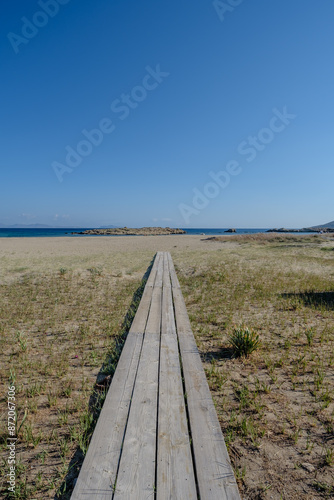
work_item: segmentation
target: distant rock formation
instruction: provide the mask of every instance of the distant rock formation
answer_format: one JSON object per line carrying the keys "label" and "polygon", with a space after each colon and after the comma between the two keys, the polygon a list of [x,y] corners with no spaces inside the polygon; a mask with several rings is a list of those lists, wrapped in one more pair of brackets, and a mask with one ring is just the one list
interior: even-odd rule
{"label": "distant rock formation", "polygon": [[334,228],[334,221],[333,221],[326,224],[315,226],[311,227],[311,229],[322,230],[333,230]]}
{"label": "distant rock formation", "polygon": [[181,229],[156,227],[130,228],[124,227],[122,228],[112,228],[96,229],[92,229],[86,230],[82,232],[73,232],[70,234],[89,235],[137,235],[149,236],[152,235],[165,235],[186,234],[186,231]]}
{"label": "distant rock formation", "polygon": [[297,233],[314,232],[318,232],[318,231],[311,229],[306,228],[302,229],[296,229],[278,228],[280,229],[276,228],[274,229],[270,229],[265,232],[270,233]]}
{"label": "distant rock formation", "polygon": [[298,229],[292,229],[280,228],[270,229],[265,232],[269,233],[320,233],[333,233],[334,231],[334,226],[333,228],[325,226],[321,226],[317,227],[314,227]]}
{"label": "distant rock formation", "polygon": [[228,233],[236,233],[237,232],[236,229],[233,228],[231,229],[226,230],[223,232]]}

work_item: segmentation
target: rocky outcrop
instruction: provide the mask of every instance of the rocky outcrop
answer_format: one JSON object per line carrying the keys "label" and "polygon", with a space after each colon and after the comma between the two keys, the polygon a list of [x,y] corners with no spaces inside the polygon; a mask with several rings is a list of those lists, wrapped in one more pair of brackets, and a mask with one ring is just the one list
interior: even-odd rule
{"label": "rocky outcrop", "polygon": [[156,227],[130,228],[125,227],[121,228],[115,228],[95,229],[91,229],[81,232],[73,232],[70,234],[89,235],[130,235],[141,235],[145,236],[158,235],[171,235],[186,234],[186,231],[180,229],[165,227],[167,228]]}
{"label": "rocky outcrop", "polygon": [[233,229],[229,229],[223,232],[227,233],[236,233],[237,232],[236,229],[232,228]]}
{"label": "rocky outcrop", "polygon": [[274,229],[270,229],[267,231],[265,232],[270,233],[296,233],[313,232],[317,232],[317,231],[310,229],[304,228],[306,229],[296,229],[276,228]]}
{"label": "rocky outcrop", "polygon": [[332,221],[325,224],[323,224],[316,226],[311,227],[311,229],[328,230],[334,230],[334,221]]}
{"label": "rocky outcrop", "polygon": [[334,229],[326,227],[320,227],[316,228],[312,227],[312,228],[292,229],[281,228],[277,229],[277,228],[266,231],[268,233],[330,233],[334,232]]}

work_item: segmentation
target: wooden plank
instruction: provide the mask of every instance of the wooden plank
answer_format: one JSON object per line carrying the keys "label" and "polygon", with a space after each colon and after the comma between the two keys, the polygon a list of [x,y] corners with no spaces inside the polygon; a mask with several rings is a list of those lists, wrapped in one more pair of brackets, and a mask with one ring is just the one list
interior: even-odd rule
{"label": "wooden plank", "polygon": [[156,456],[157,408],[158,389],[160,334],[161,310],[161,297],[162,289],[158,286],[154,286],[151,307],[146,329],[133,395],[120,463],[117,479],[114,500],[146,500],[154,497],[155,482]]}
{"label": "wooden plank", "polygon": [[[122,351],[114,376],[103,406],[75,487],[70,500],[81,500],[91,498],[102,500],[110,500],[115,482],[129,410],[135,378],[137,373],[139,357],[142,349],[143,337],[151,304],[153,289],[150,285],[146,285],[142,298]],[[158,265],[158,260],[152,268],[150,275],[154,283]]]}
{"label": "wooden plank", "polygon": [[131,398],[132,390],[142,344],[142,334],[129,334],[120,359],[100,415],[75,487],[71,497],[72,500],[80,500],[90,498],[97,498],[101,500],[110,500],[115,482],[124,434],[125,424],[127,419]]}
{"label": "wooden plank", "polygon": [[169,265],[170,276],[171,282],[173,288],[180,288],[180,285],[177,277],[172,259],[172,258],[169,252],[167,252],[167,256]]}
{"label": "wooden plank", "polygon": [[156,276],[156,272],[158,267],[159,261],[161,257],[162,252],[157,252],[155,256],[155,257],[151,272],[146,283],[146,285],[147,287],[152,286],[154,286],[154,284]]}
{"label": "wooden plank", "polygon": [[157,255],[158,260],[158,264],[156,278],[154,284],[155,287],[162,287],[163,273],[163,262],[164,258],[163,256],[163,252],[158,252]]}
{"label": "wooden plank", "polygon": [[[159,392],[158,429],[157,470],[157,487],[156,500],[174,500],[178,499],[191,500],[197,500],[196,485],[190,447],[185,405],[183,390],[173,307],[171,288],[170,285],[163,288],[162,317],[160,361]],[[168,260],[166,259],[167,265],[164,269],[164,273],[168,271]]]}
{"label": "wooden plank", "polygon": [[[134,319],[132,323],[130,328],[129,333],[139,333],[144,334],[151,304],[153,289],[148,282],[146,285],[140,302]],[[157,265],[153,267],[150,274],[150,279],[152,275],[153,284],[156,278],[159,261],[157,261]]]}
{"label": "wooden plank", "polygon": [[240,496],[216,412],[191,327],[181,290],[175,287],[173,293],[175,314],[185,385],[195,465],[197,481],[201,500],[240,500]]}
{"label": "wooden plank", "polygon": [[168,254],[169,253],[165,252],[163,254],[163,278],[162,283],[163,287],[171,287],[170,274],[169,269]]}

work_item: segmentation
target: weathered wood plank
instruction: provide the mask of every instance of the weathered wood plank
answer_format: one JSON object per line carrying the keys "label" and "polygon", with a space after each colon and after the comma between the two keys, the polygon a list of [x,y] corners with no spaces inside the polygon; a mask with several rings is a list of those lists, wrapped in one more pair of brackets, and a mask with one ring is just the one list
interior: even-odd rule
{"label": "weathered wood plank", "polygon": [[[117,479],[114,500],[146,500],[154,497],[156,461],[157,402],[158,396],[158,389],[161,307],[161,299],[162,289],[158,286],[154,286],[150,312],[146,328],[142,350],[133,395],[120,463]],[[158,272],[160,268],[159,263]]]}
{"label": "weathered wood plank", "polygon": [[193,334],[191,328],[181,289],[174,287],[173,296],[177,330],[184,375],[188,411],[189,415],[191,434],[197,480],[201,500],[240,500],[240,496],[216,412]]}
{"label": "weathered wood plank", "polygon": [[[75,487],[70,500],[81,500],[89,498],[97,498],[101,500],[110,500],[115,482],[129,409],[143,341],[143,335],[146,326],[152,298],[153,288],[147,284],[124,346],[110,387],[100,415]],[[158,265],[160,259],[155,259],[149,278],[154,283],[156,276]]]}
{"label": "weathered wood plank", "polygon": [[[157,472],[157,500],[174,500],[178,499],[191,500],[197,500],[196,484],[191,454],[183,390],[174,315],[171,289],[170,285],[163,288],[162,317],[160,361],[159,394],[158,429]],[[164,268],[164,272],[169,273],[168,265]]]}
{"label": "weathered wood plank", "polygon": [[170,274],[169,269],[168,254],[169,253],[165,252],[163,254],[163,273],[162,286],[170,288],[171,286]]}
{"label": "weathered wood plank", "polygon": [[130,328],[129,333],[139,333],[144,334],[149,314],[150,307],[152,298],[152,292],[153,292],[151,284],[152,282],[155,283],[156,278],[159,265],[161,265],[161,256],[157,256],[152,268],[149,278],[147,282],[139,305],[134,319],[132,323]]}
{"label": "weathered wood plank", "polygon": [[159,262],[162,257],[162,252],[157,252],[154,260],[151,272],[147,280],[146,285],[148,287],[150,286],[154,286],[156,277],[156,273],[159,265]]}
{"label": "weathered wood plank", "polygon": [[173,288],[180,288],[180,285],[177,277],[172,259],[172,258],[169,252],[167,252],[167,256],[169,265],[170,275],[171,283]]}
{"label": "weathered wood plank", "polygon": [[157,252],[158,263],[157,264],[157,272],[154,284],[155,287],[162,287],[163,275],[163,263],[164,259],[163,252]]}

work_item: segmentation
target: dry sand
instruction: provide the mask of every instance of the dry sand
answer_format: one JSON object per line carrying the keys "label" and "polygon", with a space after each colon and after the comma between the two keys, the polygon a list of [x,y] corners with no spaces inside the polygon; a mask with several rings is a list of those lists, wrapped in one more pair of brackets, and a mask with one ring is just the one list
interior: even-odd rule
{"label": "dry sand", "polygon": [[[28,398],[31,408],[29,416],[35,427],[46,435],[54,428],[66,435],[66,424],[59,428],[56,408],[45,406],[45,398],[51,394],[48,384],[62,383],[57,371],[62,373],[64,362],[71,384],[73,407],[82,401],[81,412],[85,409],[90,395],[74,384],[86,378],[88,387],[92,387],[103,362],[105,332],[109,340],[111,323],[113,332],[118,332],[131,300],[132,293],[139,284],[157,250],[170,251],[176,266],[195,335],[242,493],[245,500],[309,500],[334,497],[333,469],[334,465],[333,442],[333,308],[331,300],[333,273],[333,240],[311,241],[299,236],[297,240],[263,243],[263,236],[214,241],[203,235],[23,238],[0,239],[0,284],[11,283],[15,286],[4,286],[3,310],[6,314],[3,344],[12,349],[17,367],[34,361],[26,380],[18,368],[18,379],[33,388],[41,376],[46,385],[41,394]],[[231,359],[227,345],[227,335],[235,324],[246,324],[260,332],[264,347],[248,360]],[[57,471],[59,456],[54,440],[49,444],[50,454],[42,469],[37,457],[46,441],[41,442],[35,449],[21,443],[24,462],[34,464],[27,481],[31,484],[34,470],[43,471],[43,477],[63,479],[62,472]],[[309,296],[316,298],[328,297],[328,308],[318,300],[312,307],[301,301]],[[54,498],[53,490],[42,490],[29,498]],[[73,449],[73,442],[68,453],[65,472],[68,482],[72,480],[67,468]],[[77,425],[79,413],[73,413],[70,422],[72,429]],[[57,412],[60,404],[67,405],[67,398],[58,397]],[[306,333],[311,331],[314,338],[308,345]],[[72,341],[79,356],[72,357]],[[8,364],[1,372],[5,378],[9,370]],[[27,347],[20,350],[20,342],[27,342]],[[45,426],[39,425],[42,416]]]}
{"label": "dry sand", "polygon": [[[22,238],[0,238],[0,281],[6,281],[15,279],[22,273],[33,272],[52,271],[64,268],[79,270],[94,266],[101,267],[107,270],[112,270],[117,274],[133,274],[138,272],[143,274],[151,260],[157,251],[169,251],[174,254],[181,252],[204,250],[217,250],[222,244],[218,242],[206,241],[207,236],[195,235],[171,235],[167,236],[84,237]],[[146,268],[142,268],[144,263]]]}
{"label": "dry sand", "polygon": [[[0,256],[11,254],[24,257],[25,256],[33,256],[37,253],[44,256],[60,254],[67,255],[91,255],[94,253],[102,253],[106,251],[119,252],[132,252],[135,250],[147,250],[152,252],[161,251],[170,251],[175,248],[184,249],[190,248],[195,249],[202,249],[208,236],[198,235],[170,235],[166,236],[99,236],[88,237],[84,236],[72,237],[14,238],[0,238]],[[213,247],[212,242],[208,247]]]}

